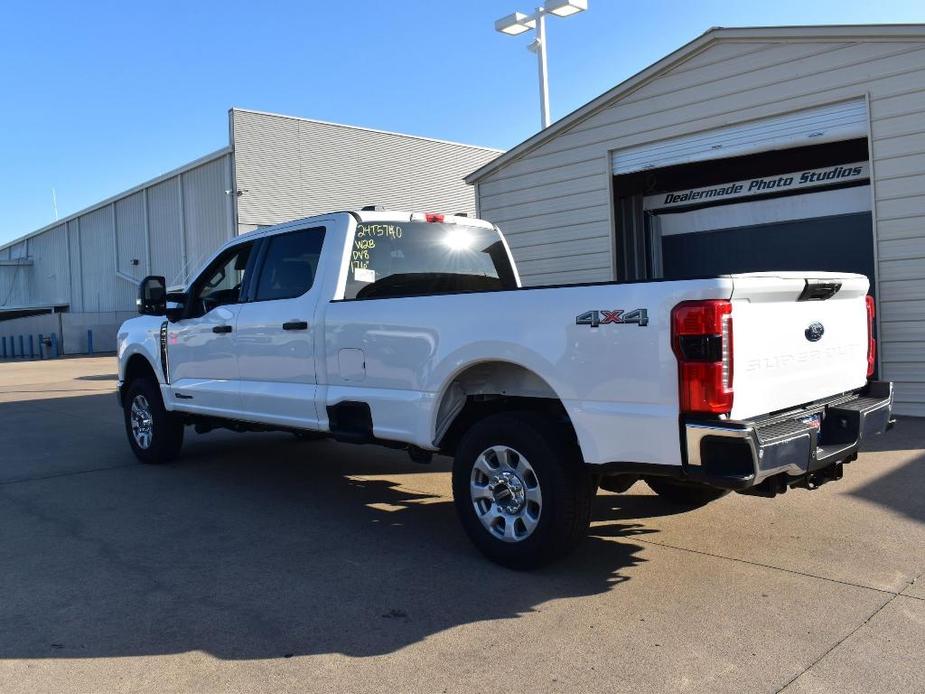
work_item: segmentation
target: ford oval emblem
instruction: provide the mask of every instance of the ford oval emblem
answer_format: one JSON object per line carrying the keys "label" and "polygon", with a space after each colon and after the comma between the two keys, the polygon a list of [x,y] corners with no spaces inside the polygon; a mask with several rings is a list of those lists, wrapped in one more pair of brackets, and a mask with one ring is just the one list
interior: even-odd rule
{"label": "ford oval emblem", "polygon": [[818,342],[822,337],[824,333],[824,326],[819,322],[813,322],[805,329],[805,336],[808,341],[813,342]]}

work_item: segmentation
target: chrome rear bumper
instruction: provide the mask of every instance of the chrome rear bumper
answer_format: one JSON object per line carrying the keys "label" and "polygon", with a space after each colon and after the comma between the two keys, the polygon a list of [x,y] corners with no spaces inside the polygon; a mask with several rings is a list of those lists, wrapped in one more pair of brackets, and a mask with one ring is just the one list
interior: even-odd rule
{"label": "chrome rear bumper", "polygon": [[684,478],[727,489],[772,495],[791,486],[815,487],[828,480],[841,478],[841,464],[855,459],[864,442],[890,428],[893,399],[892,382],[874,381],[861,391],[810,404],[792,411],[748,421],[709,420],[684,422],[682,434],[685,447]]}

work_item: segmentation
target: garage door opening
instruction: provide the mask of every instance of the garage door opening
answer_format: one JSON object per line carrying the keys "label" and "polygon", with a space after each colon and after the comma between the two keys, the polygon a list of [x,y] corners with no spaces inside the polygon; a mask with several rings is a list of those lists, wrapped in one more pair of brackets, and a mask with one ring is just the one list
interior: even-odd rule
{"label": "garage door opening", "polygon": [[766,200],[721,205],[682,212],[663,210],[647,214],[649,264],[653,278],[681,279],[731,273],[770,270],[824,271],[857,272],[873,279],[872,228],[869,185],[861,185],[817,193],[794,195]]}
{"label": "garage door opening", "polygon": [[680,279],[738,272],[773,270],[816,270],[856,272],[867,275],[874,287],[874,257],[867,138],[855,139],[675,166],[615,176],[613,180],[618,279]]}

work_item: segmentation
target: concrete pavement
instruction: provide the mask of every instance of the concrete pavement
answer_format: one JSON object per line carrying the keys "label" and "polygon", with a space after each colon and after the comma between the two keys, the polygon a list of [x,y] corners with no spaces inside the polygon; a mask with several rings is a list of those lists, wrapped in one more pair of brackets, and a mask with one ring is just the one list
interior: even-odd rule
{"label": "concrete pavement", "polygon": [[450,497],[449,460],[415,466],[402,452],[325,442],[300,442],[286,434],[189,433],[182,460],[160,468],[137,464],[128,449],[114,395],[114,357],[0,364],[0,692],[124,691],[513,692],[658,691],[925,692],[925,421],[907,419],[845,471],[845,479],[812,492],[796,490],[774,500],[732,495],[697,511],[678,515],[639,483],[625,494],[598,496],[591,537],[573,557],[539,572],[513,573],[490,564],[471,548],[457,523]]}

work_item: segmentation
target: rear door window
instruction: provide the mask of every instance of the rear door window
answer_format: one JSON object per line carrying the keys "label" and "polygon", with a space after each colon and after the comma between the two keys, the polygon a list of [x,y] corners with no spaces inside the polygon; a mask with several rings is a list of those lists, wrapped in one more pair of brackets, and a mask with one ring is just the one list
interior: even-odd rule
{"label": "rear door window", "polygon": [[365,299],[508,289],[516,288],[515,276],[506,250],[499,234],[493,229],[445,223],[409,222],[405,223],[360,223],[356,227],[344,299]]}
{"label": "rear door window", "polygon": [[311,288],[314,282],[322,249],[325,231],[323,227],[317,227],[271,236],[264,241],[267,245],[254,296],[255,301],[277,300],[301,296]]}

